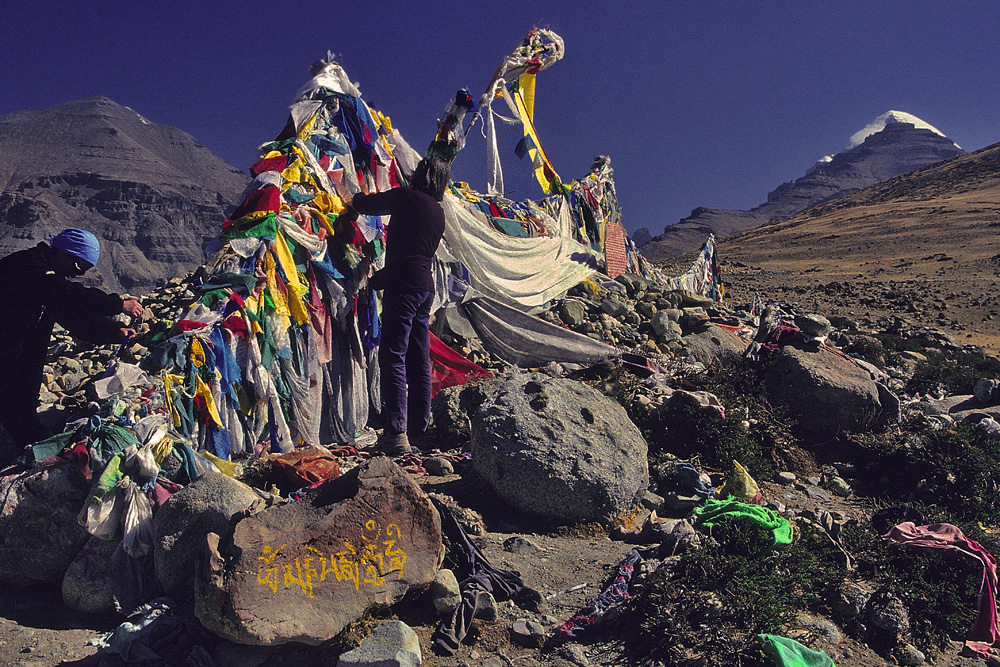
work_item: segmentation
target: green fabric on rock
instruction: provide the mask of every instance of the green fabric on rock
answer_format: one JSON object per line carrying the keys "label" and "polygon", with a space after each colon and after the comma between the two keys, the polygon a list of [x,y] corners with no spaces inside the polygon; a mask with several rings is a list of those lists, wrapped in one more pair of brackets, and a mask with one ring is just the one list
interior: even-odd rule
{"label": "green fabric on rock", "polygon": [[762,643],[764,651],[774,662],[777,667],[835,667],[833,660],[823,650],[811,649],[792,639],[784,637],[766,634],[757,634]]}
{"label": "green fabric on rock", "polygon": [[32,465],[36,462],[54,455],[58,454],[66,448],[74,443],[75,430],[70,430],[49,437],[33,444],[25,453],[25,459],[28,464]]}
{"label": "green fabric on rock", "polygon": [[112,457],[108,462],[104,469],[93,483],[90,494],[90,502],[95,503],[100,503],[125,475],[121,470],[121,465],[123,461],[123,455],[118,454]]}
{"label": "green fabric on rock", "polygon": [[793,528],[789,522],[772,510],[761,506],[744,503],[733,500],[720,500],[708,499],[704,505],[696,510],[695,525],[711,528],[725,521],[750,521],[771,532],[773,537],[772,548],[783,545],[791,544],[793,537]]}

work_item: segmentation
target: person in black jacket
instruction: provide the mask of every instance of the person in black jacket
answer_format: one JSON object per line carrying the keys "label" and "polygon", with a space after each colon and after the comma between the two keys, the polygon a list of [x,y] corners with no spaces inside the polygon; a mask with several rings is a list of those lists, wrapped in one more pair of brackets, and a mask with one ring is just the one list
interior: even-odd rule
{"label": "person in black jacket", "polygon": [[379,363],[381,375],[381,390],[385,423],[377,448],[386,454],[399,455],[410,451],[408,431],[419,438],[429,426],[431,398],[429,319],[434,296],[432,261],[445,229],[445,218],[441,203],[450,178],[450,167],[447,161],[437,156],[422,159],[414,171],[410,185],[372,194],[356,194],[350,204],[359,213],[374,215],[392,215],[387,230],[385,267],[371,278],[369,285],[374,289],[383,289],[382,335],[379,347]]}
{"label": "person in black jacket", "polygon": [[136,300],[123,300],[120,296],[84,286],[69,279],[83,274],[97,263],[100,251],[99,241],[91,232],[68,227],[50,240],[0,258],[0,466],[8,463],[18,456],[26,446],[52,435],[40,423],[37,412],[44,363],[54,324],[57,322],[77,338],[96,344],[122,342],[133,332],[112,318],[121,312],[137,318],[142,312],[142,306]]}

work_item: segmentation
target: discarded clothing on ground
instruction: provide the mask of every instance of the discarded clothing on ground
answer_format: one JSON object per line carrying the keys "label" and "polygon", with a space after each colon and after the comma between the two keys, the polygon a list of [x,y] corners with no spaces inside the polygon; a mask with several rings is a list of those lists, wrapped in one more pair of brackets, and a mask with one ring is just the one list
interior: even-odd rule
{"label": "discarded clothing on ground", "polygon": [[609,609],[622,603],[629,597],[628,589],[636,566],[642,560],[638,551],[633,550],[620,564],[614,580],[596,597],[587,602],[586,610],[572,617],[561,626],[559,631],[562,635],[573,638],[577,638],[590,627],[599,621]]}
{"label": "discarded clothing on ground", "polygon": [[695,525],[710,529],[723,524],[734,521],[749,522],[767,531],[771,534],[770,548],[774,548],[792,543],[794,535],[793,528],[789,522],[774,511],[768,508],[732,500],[722,500],[708,499],[703,506],[695,510]]}
{"label": "discarded clothing on ground", "polygon": [[977,604],[978,612],[972,626],[967,635],[965,646],[967,650],[984,658],[990,657],[989,648],[1000,643],[1000,626],[998,622],[996,606],[997,584],[997,565],[994,557],[977,542],[966,537],[960,529],[952,524],[942,523],[918,526],[911,522],[902,522],[892,529],[882,537],[888,541],[893,541],[923,549],[954,551],[967,555],[980,561],[983,566],[983,575]]}
{"label": "discarded clothing on ground", "polygon": [[716,490],[715,494],[718,499],[723,500],[730,498],[746,503],[757,505],[764,504],[763,496],[756,481],[752,478],[747,470],[738,462],[734,460],[732,472],[724,485]]}
{"label": "discarded clothing on ground", "polygon": [[468,632],[474,617],[479,596],[489,592],[499,601],[514,597],[524,589],[525,585],[518,572],[503,570],[495,567],[472,542],[451,511],[440,502],[431,498],[441,515],[442,533],[450,542],[453,549],[460,549],[461,555],[453,554],[461,559],[456,574],[459,580],[462,598],[449,620],[443,621],[434,632],[431,641],[436,652],[445,655],[453,655],[458,649]]}
{"label": "discarded clothing on ground", "polygon": [[209,654],[202,644],[206,638],[194,635],[176,610],[176,603],[170,598],[160,597],[134,610],[126,621],[113,630],[87,642],[121,658],[127,664],[185,664],[200,667],[214,664]]}
{"label": "discarded clothing on ground", "polygon": [[758,634],[765,654],[772,659],[776,667],[835,667],[833,660],[824,651],[807,647],[793,639],[769,634]]}

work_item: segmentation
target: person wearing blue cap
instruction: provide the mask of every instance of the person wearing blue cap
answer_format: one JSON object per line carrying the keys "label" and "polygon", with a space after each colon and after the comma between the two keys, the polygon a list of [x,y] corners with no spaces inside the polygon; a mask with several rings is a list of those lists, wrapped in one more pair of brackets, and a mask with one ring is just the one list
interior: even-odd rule
{"label": "person wearing blue cap", "polygon": [[59,323],[75,337],[96,344],[121,342],[134,332],[112,317],[122,312],[136,318],[143,313],[139,302],[71,281],[96,265],[100,255],[100,243],[92,232],[68,227],[45,242],[0,258],[0,467],[13,460],[29,445],[50,435],[37,416],[43,368],[54,324]]}

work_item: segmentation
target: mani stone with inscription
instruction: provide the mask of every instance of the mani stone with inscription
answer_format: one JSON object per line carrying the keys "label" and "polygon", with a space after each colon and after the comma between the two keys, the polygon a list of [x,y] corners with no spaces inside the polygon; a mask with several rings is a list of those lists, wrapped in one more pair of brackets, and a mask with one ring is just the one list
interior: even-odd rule
{"label": "mani stone with inscription", "polygon": [[393,605],[410,589],[430,584],[443,561],[444,553],[439,516],[426,494],[396,465],[386,457],[377,457],[310,491],[298,501],[249,516],[237,524],[231,541],[222,541],[212,532],[207,537],[206,551],[199,564],[195,588],[195,615],[206,629],[235,643],[270,646],[295,641],[317,646],[330,639],[374,605]]}

